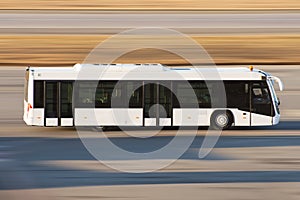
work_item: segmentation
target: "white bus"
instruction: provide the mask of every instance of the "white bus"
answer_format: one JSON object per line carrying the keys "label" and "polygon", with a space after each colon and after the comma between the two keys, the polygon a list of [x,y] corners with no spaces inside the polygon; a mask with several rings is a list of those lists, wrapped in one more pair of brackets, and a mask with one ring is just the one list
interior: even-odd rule
{"label": "white bus", "polygon": [[[118,126],[212,126],[218,129],[227,129],[233,126],[269,126],[278,124],[280,119],[279,102],[274,89],[274,83],[278,82],[280,90],[284,89],[280,79],[262,71],[251,68],[219,68],[215,69],[205,68],[171,68],[158,64],[77,64],[72,67],[30,67],[26,68],[25,87],[24,112],[23,119],[27,125],[42,126],[97,126],[101,127]],[[81,69],[95,70],[100,68],[105,68],[105,73],[96,80],[89,80],[79,76]],[[218,95],[218,83],[223,83],[227,106],[218,106],[212,98],[213,94]],[[210,71],[216,71],[220,79],[216,80],[208,75],[201,79],[194,74],[204,73],[209,74]],[[192,104],[187,88],[192,88],[197,102],[196,106]],[[135,76],[127,79],[122,78],[132,69],[137,69]],[[174,72],[184,78],[185,82],[181,80],[174,76]],[[117,102],[112,107],[112,101]],[[157,109],[152,109],[155,104]]]}

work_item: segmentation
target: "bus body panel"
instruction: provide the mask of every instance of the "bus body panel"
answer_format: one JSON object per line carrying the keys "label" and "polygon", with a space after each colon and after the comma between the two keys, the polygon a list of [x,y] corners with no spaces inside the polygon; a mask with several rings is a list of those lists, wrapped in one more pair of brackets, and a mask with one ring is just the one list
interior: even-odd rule
{"label": "bus body panel", "polygon": [[251,120],[251,126],[269,126],[273,125],[273,117],[269,116],[267,116],[259,114],[252,113]]}
{"label": "bus body panel", "polygon": [[116,108],[111,109],[107,108],[108,109],[104,109],[82,108],[76,108],[75,111],[74,120],[75,118],[75,126],[143,126],[143,109],[114,109]]}
{"label": "bus body panel", "polygon": [[34,110],[30,109],[30,103],[29,105],[28,101],[24,100],[24,111],[23,118],[24,122],[28,125],[34,125],[33,122],[33,111]]}
{"label": "bus body panel", "polygon": [[[173,122],[171,118],[160,118],[159,121],[160,126],[209,126],[211,114],[216,110],[223,110],[221,109],[173,109]],[[108,124],[116,126],[122,124],[118,124],[118,120],[114,119],[115,113],[107,110],[99,109],[96,112],[95,109],[75,109],[75,126],[93,126],[108,125]],[[46,119],[47,125],[44,124],[44,109],[33,109],[33,122],[29,125],[40,126],[56,126],[57,122],[57,118],[53,119],[50,118]],[[227,109],[233,113],[234,119],[234,126],[250,126],[250,112],[247,112],[236,109]],[[73,118],[61,118],[61,126],[73,126]],[[156,118],[144,118],[144,126],[156,126]],[[94,118],[94,112],[99,114],[98,120],[93,123],[87,120]],[[142,122],[136,123],[133,122],[122,125],[143,126]],[[281,118],[277,116],[273,118],[273,123],[274,125],[279,123],[279,118]],[[108,121],[107,113],[110,113],[109,122],[104,121],[101,116],[106,116],[104,119]],[[91,116],[87,119],[82,119],[83,116]],[[142,113],[140,113],[140,118],[143,119]],[[129,109],[128,111],[128,115],[130,115]],[[181,121],[185,118],[185,121]]]}
{"label": "bus body panel", "polygon": [[232,112],[234,119],[234,126],[250,126],[250,117],[251,113],[249,112],[236,109],[227,109],[230,110]]}
{"label": "bus body panel", "polygon": [[61,126],[67,126],[65,127],[69,126],[69,127],[74,125],[73,122],[73,118],[61,118]]}
{"label": "bus body panel", "polygon": [[106,80],[174,80],[213,80],[261,80],[262,74],[257,71],[250,72],[248,68],[169,68],[159,64],[144,65],[130,64],[103,65],[91,64],[77,64],[73,67],[55,68],[51,67],[37,68],[29,68],[34,71],[34,79],[37,80],[93,80],[97,79]]}
{"label": "bus body panel", "polygon": [[208,126],[210,122],[210,116],[213,111],[212,109],[190,109],[186,108],[180,109],[176,108],[178,109],[173,109],[173,125],[176,126]]}
{"label": "bus body panel", "polygon": [[157,126],[157,119],[155,118],[144,118],[144,126],[149,127],[153,127]]}
{"label": "bus body panel", "polygon": [[36,108],[34,109],[33,110],[33,125],[38,126],[44,126],[44,109],[42,108]]}
{"label": "bus body panel", "polygon": [[55,126],[53,127],[58,126],[58,118],[46,118],[46,126]]}
{"label": "bus body panel", "polygon": [[226,108],[228,109],[220,108],[214,108],[212,109],[173,109],[173,125],[176,126],[209,126],[210,124],[210,120],[213,113],[213,112],[222,110],[226,110],[230,111],[233,115],[234,121],[234,126],[250,126],[250,112],[234,109]]}
{"label": "bus body panel", "polygon": [[31,70],[27,69],[25,73],[25,81],[24,86],[25,84],[24,93],[25,98],[24,101],[24,113],[23,118],[24,122],[28,125],[33,125],[33,107],[34,109],[33,100],[33,93],[34,95],[33,86],[33,73]]}
{"label": "bus body panel", "polygon": [[159,126],[171,126],[172,124],[172,119],[170,118],[159,118]]}

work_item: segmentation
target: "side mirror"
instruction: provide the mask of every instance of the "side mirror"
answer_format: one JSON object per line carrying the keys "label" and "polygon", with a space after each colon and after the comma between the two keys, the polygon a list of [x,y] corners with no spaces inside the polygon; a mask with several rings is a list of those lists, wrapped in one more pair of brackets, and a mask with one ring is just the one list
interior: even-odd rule
{"label": "side mirror", "polygon": [[284,87],[283,83],[278,77],[272,76],[270,76],[268,77],[278,83],[280,91],[283,91]]}
{"label": "side mirror", "polygon": [[277,98],[278,102],[277,100],[278,107],[281,103],[279,98]]}

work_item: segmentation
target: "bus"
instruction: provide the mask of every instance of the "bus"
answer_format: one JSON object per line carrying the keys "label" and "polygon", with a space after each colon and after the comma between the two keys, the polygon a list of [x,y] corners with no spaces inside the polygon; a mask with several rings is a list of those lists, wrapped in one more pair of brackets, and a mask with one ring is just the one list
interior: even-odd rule
{"label": "bus", "polygon": [[[27,125],[40,126],[95,126],[99,127],[122,126],[138,126],[142,127],[153,126],[161,127],[174,126],[210,126],[216,129],[228,129],[233,126],[270,126],[278,124],[280,119],[279,100],[276,95],[274,87],[275,83],[279,84],[279,89],[283,91],[283,84],[280,79],[261,70],[251,68],[189,68],[169,67],[159,64],[77,64],[72,67],[27,67],[25,77],[24,120]],[[79,76],[83,68],[90,72],[101,69],[105,69],[101,76],[97,78],[91,78],[87,76]],[[220,84],[222,84],[225,92],[225,97],[218,97]],[[135,69],[135,75],[125,78],[127,73]],[[218,100],[226,100],[226,105],[217,104]],[[204,77],[198,76],[199,72],[207,75]],[[213,75],[216,71],[219,78]],[[184,78],[179,80],[178,75]],[[190,101],[195,99],[194,103]]]}

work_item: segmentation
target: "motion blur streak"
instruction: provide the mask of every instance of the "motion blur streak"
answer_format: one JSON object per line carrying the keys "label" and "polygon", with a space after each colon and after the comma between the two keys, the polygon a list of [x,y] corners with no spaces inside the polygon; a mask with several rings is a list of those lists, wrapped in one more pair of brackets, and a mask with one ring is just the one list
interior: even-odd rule
{"label": "motion blur streak", "polygon": [[74,0],[70,1],[58,0],[54,1],[50,0],[27,0],[26,3],[20,3],[16,0],[4,0],[0,2],[0,6],[2,9],[17,10],[25,9],[32,10],[120,10],[189,10],[219,10],[217,11],[226,10],[282,10],[295,10],[300,8],[300,4],[298,0],[286,0],[284,1],[272,0],[213,0],[209,1],[205,0],[187,0],[183,1],[177,0],[145,0],[141,1],[135,0],[117,0],[119,1],[103,0],[100,1],[96,0]]}
{"label": "motion blur streak", "polygon": [[[102,41],[110,36],[78,35],[20,35],[11,36],[9,35],[0,35],[0,57],[2,65],[27,66],[25,65],[40,66],[66,65],[71,66],[75,63],[80,63],[91,50]],[[217,64],[243,64],[268,63],[273,64],[280,63],[293,64],[300,63],[300,36],[296,35],[290,35],[254,36],[194,36],[193,38],[205,48]],[[147,63],[180,64],[187,64],[185,60],[167,52],[162,53],[160,50],[150,49],[145,49],[127,55],[119,59],[118,62],[131,63]],[[114,46],[106,51],[108,55],[114,50]],[[183,48],[183,46],[172,44],[173,48]],[[145,39],[151,43],[151,35]],[[129,36],[127,41],[130,42]]]}
{"label": "motion blur streak", "polygon": [[[300,63],[300,48],[299,29],[300,14],[292,14],[78,14],[0,14],[0,60],[3,65],[52,65],[71,65],[82,61],[89,52],[102,41],[121,31],[136,27],[157,27],[172,28],[189,35],[205,48],[217,64],[265,63],[276,64],[280,63],[293,64]],[[153,50],[145,50],[119,61],[128,63],[147,62],[159,62],[165,64],[187,64],[183,60],[172,58],[166,54]],[[141,38],[151,44],[151,35]],[[174,48],[185,48],[182,46],[173,44]],[[106,50],[109,55],[113,48]],[[127,39],[130,45],[130,34]]]}

